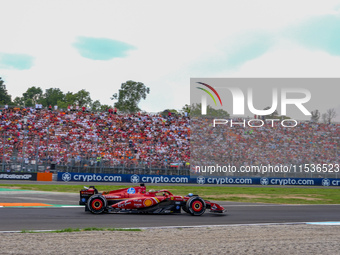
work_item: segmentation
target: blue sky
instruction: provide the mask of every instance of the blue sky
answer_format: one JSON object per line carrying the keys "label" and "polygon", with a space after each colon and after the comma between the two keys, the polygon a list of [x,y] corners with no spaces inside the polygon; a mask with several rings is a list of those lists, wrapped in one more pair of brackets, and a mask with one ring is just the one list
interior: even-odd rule
{"label": "blue sky", "polygon": [[34,57],[29,55],[23,54],[19,54],[1,53],[0,51],[0,69],[6,69],[6,70],[10,69],[21,70],[26,70],[31,68],[34,64]]}
{"label": "blue sky", "polygon": [[[123,82],[133,80],[142,82],[151,89],[151,93],[141,105],[142,109],[153,112],[169,108],[179,109],[190,101],[189,94],[190,77],[339,77],[340,55],[340,0],[318,1],[287,1],[281,2],[265,0],[253,1],[173,1],[167,3],[156,1],[116,1],[102,0],[94,2],[74,1],[13,0],[1,3],[0,29],[1,33],[0,48],[0,75],[5,81],[9,92],[13,97],[22,95],[28,87],[38,86],[43,89],[57,87],[64,91],[78,92],[81,88],[90,91],[92,98],[106,104],[113,104],[110,98],[113,93],[117,92]],[[330,102],[320,107],[321,112],[330,107],[338,108],[338,117],[340,121],[340,104],[336,102]]]}
{"label": "blue sky", "polygon": [[300,24],[295,28],[293,28],[291,32],[287,30],[287,34],[300,43],[305,47],[315,50],[321,50],[335,56],[340,56],[340,13],[333,15],[324,15],[315,17],[305,21]]}

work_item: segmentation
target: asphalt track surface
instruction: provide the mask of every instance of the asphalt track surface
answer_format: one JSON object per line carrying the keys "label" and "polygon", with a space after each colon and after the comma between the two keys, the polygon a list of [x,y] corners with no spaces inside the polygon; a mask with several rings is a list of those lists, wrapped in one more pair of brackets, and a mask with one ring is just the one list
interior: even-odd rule
{"label": "asphalt track surface", "polygon": [[[247,224],[270,223],[292,223],[311,222],[334,221],[340,221],[340,205],[286,205],[264,204],[237,203],[224,201],[220,202],[228,211],[224,214],[214,214],[207,212],[202,216],[196,217],[185,213],[168,215],[132,214],[108,214],[94,215],[88,212],[85,212],[83,207],[44,207],[40,208],[24,207],[0,207],[0,231],[43,230],[53,230],[69,228],[85,228],[89,227],[106,228],[121,228],[154,227],[189,226],[214,225]],[[77,205],[79,200],[79,194],[63,193],[19,191],[2,191],[0,194],[0,203],[44,203],[58,205]]]}

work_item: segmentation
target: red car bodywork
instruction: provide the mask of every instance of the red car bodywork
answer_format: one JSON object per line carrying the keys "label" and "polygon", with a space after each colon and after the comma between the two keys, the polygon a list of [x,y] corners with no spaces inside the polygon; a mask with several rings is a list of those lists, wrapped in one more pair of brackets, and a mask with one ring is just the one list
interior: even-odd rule
{"label": "red car bodywork", "polygon": [[132,187],[128,188],[115,190],[107,192],[99,193],[95,187],[86,188],[80,191],[80,200],[79,204],[85,205],[85,210],[96,214],[106,212],[134,212],[157,213],[180,213],[181,209],[192,215],[202,215],[206,209],[210,209],[210,212],[221,213],[226,212],[223,207],[216,203],[204,200],[196,195],[181,196],[173,195],[169,190],[146,191],[146,187],[142,184],[141,186]]}

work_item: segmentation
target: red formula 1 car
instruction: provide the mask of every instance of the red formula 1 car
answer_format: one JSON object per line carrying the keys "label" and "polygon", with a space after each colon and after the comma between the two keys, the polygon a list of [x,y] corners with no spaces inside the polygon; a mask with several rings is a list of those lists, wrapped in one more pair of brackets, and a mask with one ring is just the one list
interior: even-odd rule
{"label": "red formula 1 car", "polygon": [[203,199],[197,195],[190,194],[187,196],[179,196],[173,195],[169,190],[163,190],[155,191],[153,190],[147,191],[143,183],[139,186],[99,193],[93,185],[88,188],[84,187],[80,192],[80,198],[79,205],[85,205],[85,211],[90,211],[91,213],[98,214],[106,212],[110,213],[129,212],[163,214],[174,213],[181,213],[181,209],[186,212],[194,216],[199,216],[203,214],[206,209],[210,209],[210,212],[217,213],[222,213],[226,211],[223,207],[218,204]]}

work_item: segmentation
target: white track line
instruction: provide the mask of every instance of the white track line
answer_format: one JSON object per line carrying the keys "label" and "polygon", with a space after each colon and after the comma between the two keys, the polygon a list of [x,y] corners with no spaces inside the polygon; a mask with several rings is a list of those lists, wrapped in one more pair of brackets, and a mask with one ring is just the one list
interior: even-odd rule
{"label": "white track line", "polygon": [[[61,208],[83,208],[86,206],[84,205],[65,205],[61,206]],[[57,207],[59,206],[55,206],[53,207]]]}
{"label": "white track line", "polygon": [[[121,229],[139,229],[143,230],[154,229],[170,229],[191,228],[203,228],[224,227],[229,227],[250,226],[265,226],[286,225],[322,225],[329,226],[340,225],[340,222],[288,222],[284,223],[261,223],[241,224],[235,224],[215,225],[208,225],[188,226],[169,226],[149,227],[143,227],[123,228],[118,228]],[[29,230],[27,231],[42,232],[47,232],[58,231],[56,230]],[[0,233],[20,233],[24,231],[22,231],[0,231]]]}
{"label": "white track line", "polygon": [[320,225],[335,226],[339,226],[340,224],[340,222],[308,222],[305,224],[314,225]]}
{"label": "white track line", "polygon": [[225,227],[244,226],[259,226],[278,225],[299,225],[306,224],[306,222],[288,222],[284,223],[259,223],[241,224],[233,224],[215,225],[206,225],[188,226],[169,226],[151,227],[140,227],[140,229],[165,229],[184,228],[204,228],[221,227]]}

